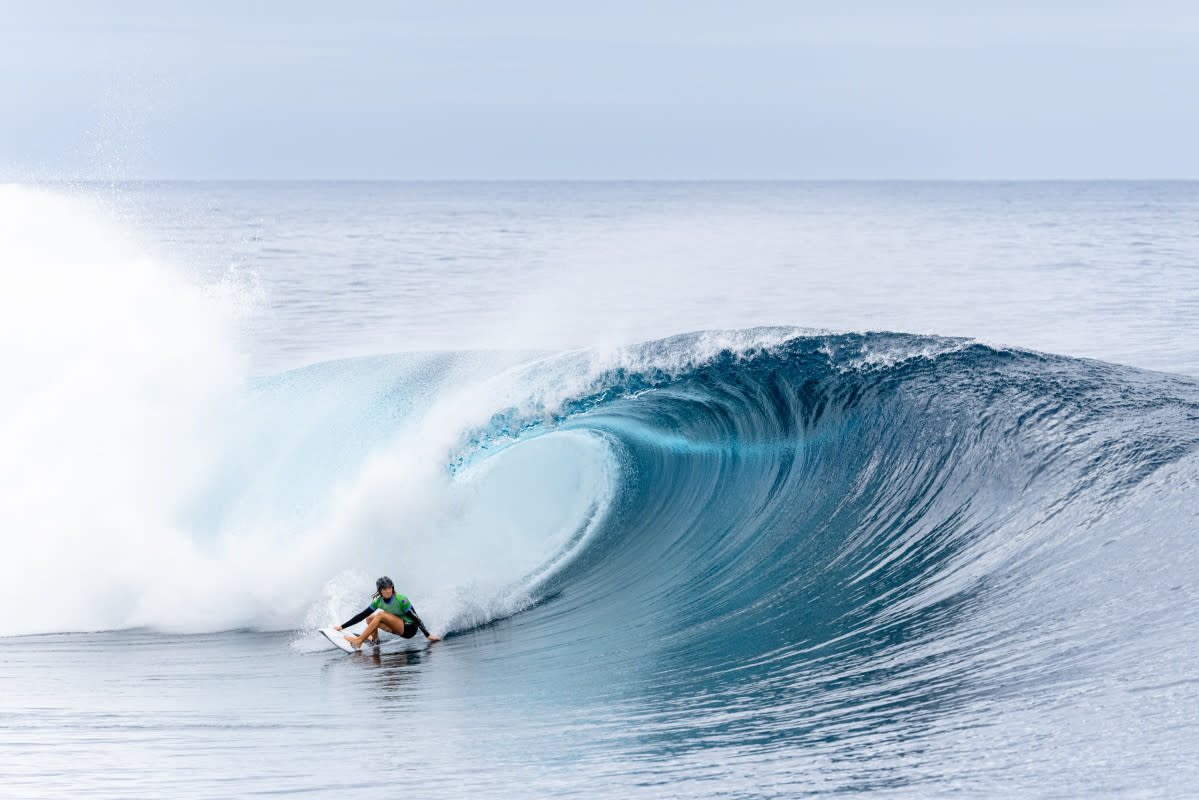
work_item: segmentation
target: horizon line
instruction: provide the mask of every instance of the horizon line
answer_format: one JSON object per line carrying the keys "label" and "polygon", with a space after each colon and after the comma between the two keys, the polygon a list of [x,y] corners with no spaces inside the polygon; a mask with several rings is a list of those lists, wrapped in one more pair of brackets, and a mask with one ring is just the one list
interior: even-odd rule
{"label": "horizon line", "polygon": [[893,183],[1197,183],[1199,177],[1108,177],[1066,178],[1058,177],[1014,178],[992,177],[941,178],[919,177],[880,177],[876,178],[844,177],[831,178],[689,177],[656,178],[636,177],[599,178],[593,177],[501,177],[374,178],[352,177],[140,177],[136,178],[38,178],[34,179],[0,178],[0,184],[31,185],[102,185],[149,183],[497,183],[623,183]]}

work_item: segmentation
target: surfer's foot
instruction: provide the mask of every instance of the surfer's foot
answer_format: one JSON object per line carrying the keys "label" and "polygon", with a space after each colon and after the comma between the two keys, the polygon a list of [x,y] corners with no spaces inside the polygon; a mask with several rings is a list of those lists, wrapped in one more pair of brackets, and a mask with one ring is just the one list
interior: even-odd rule
{"label": "surfer's foot", "polygon": [[345,635],[347,636],[342,637],[347,641],[356,649],[360,649],[362,644],[356,637]]}

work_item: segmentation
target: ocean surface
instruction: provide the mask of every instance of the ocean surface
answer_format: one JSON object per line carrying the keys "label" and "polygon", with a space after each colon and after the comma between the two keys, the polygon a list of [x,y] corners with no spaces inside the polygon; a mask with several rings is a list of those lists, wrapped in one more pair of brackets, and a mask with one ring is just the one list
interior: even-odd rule
{"label": "ocean surface", "polygon": [[[225,797],[394,793],[410,797],[1178,797],[1195,795],[1199,764],[1199,183],[293,183],[0,185],[0,797]],[[314,633],[361,610],[385,573],[444,642],[391,638],[347,656]]]}

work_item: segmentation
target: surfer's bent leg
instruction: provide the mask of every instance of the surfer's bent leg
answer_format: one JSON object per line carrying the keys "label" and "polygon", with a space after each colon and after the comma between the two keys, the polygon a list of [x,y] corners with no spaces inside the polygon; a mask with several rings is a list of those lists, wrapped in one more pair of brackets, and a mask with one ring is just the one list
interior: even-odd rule
{"label": "surfer's bent leg", "polygon": [[363,632],[357,637],[345,636],[346,640],[350,642],[355,648],[360,648],[363,642],[373,634],[378,628],[382,627],[390,632],[400,634],[404,628],[404,623],[402,619],[386,612],[379,612],[372,616]]}

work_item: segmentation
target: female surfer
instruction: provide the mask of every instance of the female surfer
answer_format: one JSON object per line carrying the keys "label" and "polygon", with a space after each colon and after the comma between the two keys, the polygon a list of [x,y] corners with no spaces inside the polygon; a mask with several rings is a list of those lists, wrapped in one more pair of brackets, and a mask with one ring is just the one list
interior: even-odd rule
{"label": "female surfer", "polygon": [[392,580],[385,576],[376,580],[376,592],[367,608],[341,625],[334,628],[338,631],[353,625],[374,614],[363,633],[356,637],[345,634],[344,638],[352,644],[355,649],[360,649],[365,640],[377,641],[379,628],[405,638],[413,638],[418,629],[432,642],[440,641],[439,637],[431,635],[417,614],[411,603],[405,596],[396,594]]}

